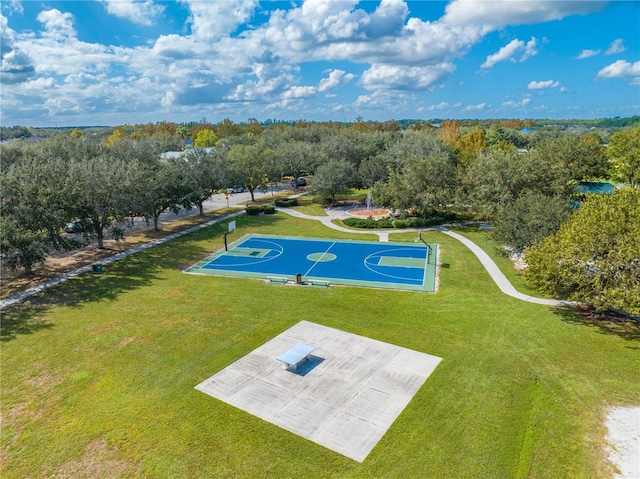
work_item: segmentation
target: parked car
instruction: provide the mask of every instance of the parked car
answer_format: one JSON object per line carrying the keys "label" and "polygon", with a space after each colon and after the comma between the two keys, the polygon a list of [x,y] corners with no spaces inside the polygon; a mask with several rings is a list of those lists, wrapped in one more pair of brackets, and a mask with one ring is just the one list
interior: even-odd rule
{"label": "parked car", "polygon": [[[300,177],[296,179],[298,180],[297,181],[293,179],[291,181],[291,185],[292,187],[301,186],[306,186],[307,184],[306,178]],[[297,182],[297,186],[296,184]]]}
{"label": "parked car", "polygon": [[83,220],[79,219],[78,219],[69,223],[64,227],[64,231],[67,233],[73,234],[82,233],[87,229],[87,226]]}
{"label": "parked car", "polygon": [[235,186],[233,187],[227,188],[227,192],[231,194],[236,193],[241,193],[245,191],[245,188],[242,186]]}

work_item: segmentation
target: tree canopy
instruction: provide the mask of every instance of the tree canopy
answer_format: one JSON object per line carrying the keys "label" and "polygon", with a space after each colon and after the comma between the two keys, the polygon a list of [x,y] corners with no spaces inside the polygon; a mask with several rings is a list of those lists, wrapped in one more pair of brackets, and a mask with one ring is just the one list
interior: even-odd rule
{"label": "tree canopy", "polygon": [[636,191],[640,186],[640,126],[632,129],[620,131],[611,136],[609,144],[606,151],[613,178],[619,181],[628,183]]}
{"label": "tree canopy", "polygon": [[[246,123],[235,123],[228,118],[215,124],[203,119],[199,122],[178,124],[164,122],[106,128],[67,130],[37,142],[18,140],[1,144],[3,255],[5,264],[30,268],[53,249],[74,247],[62,230],[71,221],[82,225],[85,236],[102,239],[110,227],[119,235],[129,215],[136,214],[152,221],[157,229],[160,213],[197,206],[202,215],[204,202],[219,189],[243,185],[253,194],[256,189],[280,183],[285,177],[311,176],[312,190],[331,200],[351,187],[370,188],[375,202],[395,209],[402,215],[430,216],[453,210],[484,220],[494,220],[496,238],[518,251],[557,231],[564,218],[577,182],[587,179],[612,179],[638,187],[638,127],[613,133],[605,130],[563,131],[547,128],[525,133],[518,129],[535,124],[529,121],[443,121],[439,128],[413,121],[404,130],[399,122],[374,123],[359,121],[352,125],[299,121],[262,124],[252,118]],[[187,137],[194,138],[196,149],[187,149],[181,157],[161,158],[160,153],[180,149]],[[214,151],[198,149],[216,144]]]}
{"label": "tree canopy", "polygon": [[640,193],[632,190],[621,190],[612,195],[591,195],[560,229],[557,233],[535,244],[524,252],[528,268],[525,274],[534,287],[552,294],[592,305],[599,309],[614,308],[636,315],[640,315],[640,231]]}

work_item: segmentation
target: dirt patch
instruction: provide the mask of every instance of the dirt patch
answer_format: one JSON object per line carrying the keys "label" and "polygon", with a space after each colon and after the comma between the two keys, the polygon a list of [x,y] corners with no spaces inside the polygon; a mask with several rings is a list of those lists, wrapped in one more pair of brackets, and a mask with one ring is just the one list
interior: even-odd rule
{"label": "dirt patch", "polygon": [[51,371],[48,365],[43,361],[36,361],[31,368],[28,377],[24,377],[23,384],[30,386],[38,393],[48,392],[49,391],[64,381],[67,375],[65,372],[59,370],[55,371]]}
{"label": "dirt patch", "polygon": [[604,311],[598,311],[592,307],[585,305],[583,305],[576,308],[577,314],[586,319],[604,323],[626,323],[633,320],[631,318],[615,311],[610,310]]}
{"label": "dirt patch", "polygon": [[[43,411],[39,409],[34,411],[26,401],[15,405],[9,408],[3,406],[0,416],[3,429],[3,436],[12,438],[9,443],[13,445],[17,444],[25,428],[32,422],[43,418]],[[7,449],[0,456],[3,456],[1,463],[4,464],[8,463],[10,459],[10,454]]]}
{"label": "dirt patch", "polygon": [[79,479],[87,479],[100,478],[107,479],[123,477],[135,477],[139,475],[139,466],[119,457],[117,451],[109,448],[106,440],[99,439],[86,446],[83,456],[77,460],[68,462],[59,468],[55,474],[49,477],[57,479],[64,479],[68,478]]}
{"label": "dirt patch", "polygon": [[127,229],[125,239],[120,241],[106,240],[103,248],[98,248],[95,242],[77,250],[66,252],[54,252],[43,264],[36,266],[31,273],[15,272],[2,268],[0,276],[1,298],[9,297],[82,267],[98,262],[103,259],[135,247],[212,220],[230,212],[225,210],[218,210],[207,213],[203,216],[188,216],[181,219],[177,217],[171,221],[160,222],[161,231],[154,231],[152,225],[148,225],[142,221],[135,227]]}

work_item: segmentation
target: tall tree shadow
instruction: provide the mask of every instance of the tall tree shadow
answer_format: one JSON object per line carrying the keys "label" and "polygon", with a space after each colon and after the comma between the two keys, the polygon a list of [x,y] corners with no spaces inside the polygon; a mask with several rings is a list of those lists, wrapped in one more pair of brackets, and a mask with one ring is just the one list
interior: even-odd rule
{"label": "tall tree shadow", "polygon": [[[163,280],[163,270],[182,270],[202,259],[212,252],[210,247],[199,246],[197,242],[205,240],[209,242],[216,241],[222,247],[222,234],[226,232],[227,226],[225,222],[199,228],[185,235],[167,242],[149,248],[103,266],[103,272],[99,274],[89,272],[70,279],[14,305],[3,309],[0,324],[0,342],[15,339],[18,335],[29,334],[42,329],[55,327],[46,317],[47,310],[53,306],[79,307],[84,304],[100,301],[105,299],[114,300],[122,293],[147,286],[156,281]],[[284,220],[284,216],[276,217],[270,215],[263,217],[242,217],[243,226],[249,229],[277,223]]]}
{"label": "tall tree shadow", "polygon": [[600,333],[604,334],[615,335],[629,341],[640,341],[640,323],[632,319],[614,312],[599,313],[590,308],[584,307],[566,307],[564,308],[554,308],[554,314],[558,315],[565,322],[597,329]]}
{"label": "tall tree shadow", "polygon": [[46,318],[42,306],[29,304],[24,304],[19,308],[15,306],[7,309],[2,312],[2,319],[0,325],[0,341],[4,342],[15,338],[19,335],[24,335],[32,333],[42,329],[49,329],[53,326]]}
{"label": "tall tree shadow", "polygon": [[168,269],[181,269],[185,264],[189,264],[203,258],[208,252],[205,248],[198,246],[191,242],[176,242],[172,245],[166,244],[156,246],[103,266],[103,272],[98,274],[90,272],[79,275],[3,310],[0,326],[0,342],[15,339],[18,335],[29,334],[42,329],[55,327],[46,317],[47,310],[53,306],[79,307],[85,304],[105,300],[115,300],[122,293],[147,286],[153,282],[164,280],[162,272]]}

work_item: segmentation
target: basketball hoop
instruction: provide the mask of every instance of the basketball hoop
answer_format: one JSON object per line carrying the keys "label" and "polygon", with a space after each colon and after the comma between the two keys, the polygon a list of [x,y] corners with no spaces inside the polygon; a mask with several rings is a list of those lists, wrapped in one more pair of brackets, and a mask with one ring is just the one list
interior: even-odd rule
{"label": "basketball hoop", "polygon": [[228,234],[236,230],[236,220],[235,220],[228,222],[228,230],[229,231],[224,234],[224,243],[225,251],[228,251],[227,237],[227,233]]}

